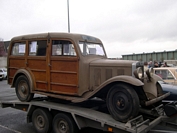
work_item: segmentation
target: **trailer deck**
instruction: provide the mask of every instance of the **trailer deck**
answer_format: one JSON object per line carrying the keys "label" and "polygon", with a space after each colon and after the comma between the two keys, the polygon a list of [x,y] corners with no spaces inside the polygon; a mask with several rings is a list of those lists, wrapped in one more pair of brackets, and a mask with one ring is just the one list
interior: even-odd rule
{"label": "trailer deck", "polygon": [[[133,119],[128,121],[127,123],[123,123],[116,120],[112,118],[110,114],[105,113],[95,110],[92,108],[88,108],[80,107],[76,105],[59,103],[47,101],[48,100],[42,99],[44,100],[34,100],[30,102],[10,101],[1,103],[2,108],[10,107],[21,110],[27,112],[27,123],[32,122],[31,118],[32,118],[33,111],[38,108],[42,109],[46,109],[50,112],[58,112],[63,113],[70,114],[74,120],[78,128],[81,129],[85,127],[90,127],[103,130],[104,131],[108,131],[116,133],[118,132],[121,133],[129,133],[127,132],[133,133],[137,133],[152,132],[156,132],[160,130],[152,130],[155,126],[166,123],[170,118],[164,115],[165,116],[160,116],[154,119],[155,120],[146,119],[141,115],[140,115]],[[174,125],[177,127],[175,124],[171,124],[174,126]],[[165,132],[164,129],[163,132]]]}

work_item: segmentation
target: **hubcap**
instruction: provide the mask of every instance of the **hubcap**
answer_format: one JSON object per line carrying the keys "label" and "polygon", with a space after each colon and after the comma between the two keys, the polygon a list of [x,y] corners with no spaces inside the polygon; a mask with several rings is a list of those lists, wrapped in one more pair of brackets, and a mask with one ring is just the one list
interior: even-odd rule
{"label": "hubcap", "polygon": [[66,131],[66,126],[62,123],[60,124],[61,130]]}
{"label": "hubcap", "polygon": [[58,126],[59,132],[64,133],[68,133],[68,129],[69,130],[67,122],[63,120],[61,120],[58,124]]}
{"label": "hubcap", "polygon": [[25,96],[27,96],[29,92],[28,91],[28,86],[26,82],[22,80],[21,80],[18,85],[18,92],[20,96],[20,97],[25,98],[27,97]]}
{"label": "hubcap", "polygon": [[25,87],[23,86],[21,86],[21,89],[22,93],[25,93]]}
{"label": "hubcap", "polygon": [[42,116],[38,116],[37,119],[37,125],[41,128],[43,128],[45,124],[44,119]]}
{"label": "hubcap", "polygon": [[117,102],[117,106],[120,108],[123,108],[125,106],[125,102],[124,99],[120,98],[119,98]]}

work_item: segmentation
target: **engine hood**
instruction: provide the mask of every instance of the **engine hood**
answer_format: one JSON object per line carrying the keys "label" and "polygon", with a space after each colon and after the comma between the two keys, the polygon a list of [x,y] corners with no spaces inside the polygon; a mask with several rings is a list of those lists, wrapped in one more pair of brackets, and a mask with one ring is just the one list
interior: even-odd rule
{"label": "engine hood", "polygon": [[139,61],[127,60],[118,60],[104,59],[97,59],[99,60],[95,60],[90,62],[90,66],[99,66],[103,67],[101,66],[106,67],[112,66],[112,67],[116,66],[114,67],[120,66],[124,67],[128,66],[132,66],[133,63],[137,63]]}

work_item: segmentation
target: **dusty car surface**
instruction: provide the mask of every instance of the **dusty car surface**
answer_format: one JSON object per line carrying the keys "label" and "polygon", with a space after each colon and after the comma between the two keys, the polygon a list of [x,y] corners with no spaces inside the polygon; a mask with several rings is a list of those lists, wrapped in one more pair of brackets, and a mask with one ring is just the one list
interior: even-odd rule
{"label": "dusty car surface", "polygon": [[177,67],[160,67],[158,68],[154,68],[155,72],[155,74],[156,74],[161,77],[164,81],[168,83],[177,85]]}
{"label": "dusty car surface", "polygon": [[114,119],[125,122],[134,117],[138,114],[140,106],[143,107],[151,106],[160,101],[169,95],[169,93],[164,94],[160,85],[157,81],[161,80],[160,76],[155,75],[152,68],[144,72],[143,63],[137,61],[117,60],[112,60],[108,59],[103,45],[100,39],[90,36],[81,34],[61,33],[44,33],[38,34],[25,35],[12,38],[11,41],[8,56],[8,83],[15,88],[17,96],[21,101],[30,101],[35,93],[66,100],[77,103],[78,102],[82,102],[95,97],[100,98],[105,101],[108,109]]}

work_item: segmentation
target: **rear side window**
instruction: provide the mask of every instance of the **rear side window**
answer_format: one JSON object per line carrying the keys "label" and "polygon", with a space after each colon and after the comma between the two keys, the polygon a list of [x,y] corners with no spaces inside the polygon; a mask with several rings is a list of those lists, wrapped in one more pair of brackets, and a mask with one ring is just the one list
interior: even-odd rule
{"label": "rear side window", "polygon": [[29,55],[32,56],[46,56],[47,41],[48,40],[40,40],[36,41],[30,41],[29,44]]}
{"label": "rear side window", "polygon": [[76,52],[74,46],[70,41],[60,40],[53,40],[52,43],[52,55],[55,56],[63,55],[66,56],[76,56]]}
{"label": "rear side window", "polygon": [[17,43],[14,43],[12,47],[11,55],[24,55],[25,54],[26,44],[21,42]]}

